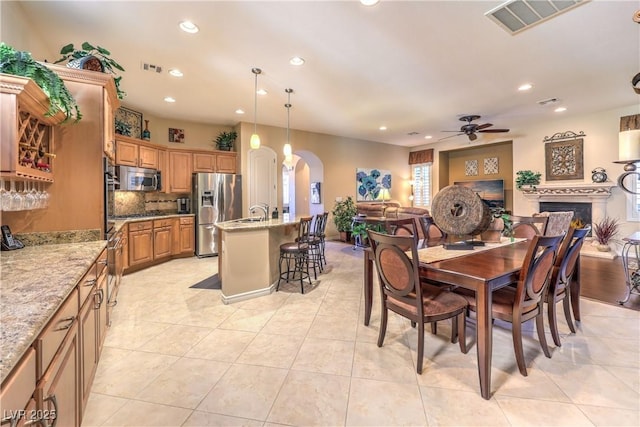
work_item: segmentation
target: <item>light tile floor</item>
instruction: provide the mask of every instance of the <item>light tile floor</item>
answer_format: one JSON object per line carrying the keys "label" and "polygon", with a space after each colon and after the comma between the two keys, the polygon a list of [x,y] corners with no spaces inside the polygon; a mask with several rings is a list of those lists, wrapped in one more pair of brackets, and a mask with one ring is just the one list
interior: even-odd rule
{"label": "light tile floor", "polygon": [[397,425],[493,425],[640,426],[640,312],[582,299],[583,321],[572,335],[560,314],[561,348],[552,347],[552,359],[546,359],[539,348],[533,324],[525,326],[525,353],[530,376],[521,377],[515,363],[509,326],[496,321],[492,370],[492,400],[483,400],[479,394],[474,323],[470,321],[467,327],[469,354],[461,354],[458,345],[449,343],[450,325],[441,322],[437,335],[426,334],[424,374],[415,373],[417,333],[406,320],[392,314],[383,348],[376,347],[379,318],[379,296],[374,294],[374,310],[370,327],[363,326],[362,252],[335,241],[327,244],[329,267],[302,296],[297,285],[283,285],[278,293],[229,305],[222,304],[219,291],[188,288],[217,271],[217,258],[175,260],[124,277],[83,423],[84,426],[158,426]]}

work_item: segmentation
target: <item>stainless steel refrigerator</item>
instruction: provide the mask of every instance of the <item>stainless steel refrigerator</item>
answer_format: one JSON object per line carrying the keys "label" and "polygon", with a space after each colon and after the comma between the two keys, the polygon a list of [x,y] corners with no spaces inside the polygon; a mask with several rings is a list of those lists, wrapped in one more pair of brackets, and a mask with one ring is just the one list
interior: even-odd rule
{"label": "stainless steel refrigerator", "polygon": [[192,178],[192,205],[196,223],[195,231],[196,235],[196,256],[201,257],[218,255],[218,230],[214,225],[215,223],[241,218],[242,210],[241,176],[233,174],[205,173],[193,173]]}

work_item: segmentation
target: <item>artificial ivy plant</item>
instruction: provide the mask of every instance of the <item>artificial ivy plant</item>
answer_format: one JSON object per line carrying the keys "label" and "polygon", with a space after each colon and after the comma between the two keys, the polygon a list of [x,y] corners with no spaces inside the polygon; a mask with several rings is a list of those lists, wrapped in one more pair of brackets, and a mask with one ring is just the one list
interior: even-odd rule
{"label": "artificial ivy plant", "polygon": [[74,98],[58,75],[44,65],[35,61],[29,52],[21,51],[17,51],[12,47],[0,41],[0,73],[9,74],[32,79],[43,91],[49,98],[50,102],[49,109],[45,115],[52,116],[56,114],[60,111],[64,112],[66,116],[65,121],[72,119],[79,121],[82,116],[78,106]]}
{"label": "artificial ivy plant", "polygon": [[516,180],[515,178],[516,188],[521,191],[523,186],[528,185],[532,186],[535,190],[535,186],[540,184],[541,173],[537,172],[534,172],[530,170],[522,170],[516,172]]}
{"label": "artificial ivy plant", "polygon": [[225,132],[227,131],[221,131],[215,140],[216,146],[217,149],[223,151],[229,151],[232,149],[233,145],[237,138],[237,132],[235,131]]}
{"label": "artificial ivy plant", "polygon": [[[66,45],[61,48],[60,53],[63,56],[55,62],[56,64],[65,61],[70,62],[88,57],[95,57],[100,63],[102,67],[102,71],[116,75],[116,71],[113,70],[125,71],[123,67],[110,57],[111,53],[110,51],[100,46],[94,46],[87,42],[83,42],[80,49],[76,49],[72,43]],[[121,76],[116,76],[114,79],[118,98],[123,99],[126,95],[126,93],[120,89]]]}

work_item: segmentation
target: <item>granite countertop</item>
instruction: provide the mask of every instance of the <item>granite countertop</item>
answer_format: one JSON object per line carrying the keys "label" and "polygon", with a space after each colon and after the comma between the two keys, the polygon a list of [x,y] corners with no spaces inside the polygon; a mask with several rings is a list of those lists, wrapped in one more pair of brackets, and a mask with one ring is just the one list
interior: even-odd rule
{"label": "granite countertop", "polygon": [[299,223],[300,217],[291,217],[287,219],[280,218],[276,219],[269,219],[265,221],[250,221],[246,218],[239,219],[217,223],[214,225],[219,229],[227,232],[246,231],[272,228],[295,224]]}
{"label": "granite countertop", "polygon": [[1,279],[0,284],[0,382],[4,380],[76,285],[106,246],[106,240],[97,240],[88,242],[29,246],[19,250],[3,252],[0,258]]}

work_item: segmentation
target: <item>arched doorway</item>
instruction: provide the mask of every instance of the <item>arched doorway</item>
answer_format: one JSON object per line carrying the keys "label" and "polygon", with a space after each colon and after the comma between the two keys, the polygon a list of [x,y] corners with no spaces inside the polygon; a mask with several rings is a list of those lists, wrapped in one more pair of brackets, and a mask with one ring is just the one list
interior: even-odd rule
{"label": "arched doorway", "polygon": [[[281,170],[282,174],[283,190],[283,212],[289,212],[291,216],[309,216],[323,213],[325,203],[323,191],[324,169],[322,161],[313,152],[302,150],[295,152],[290,166],[284,163]],[[317,191],[317,195],[312,198],[312,188]]]}

